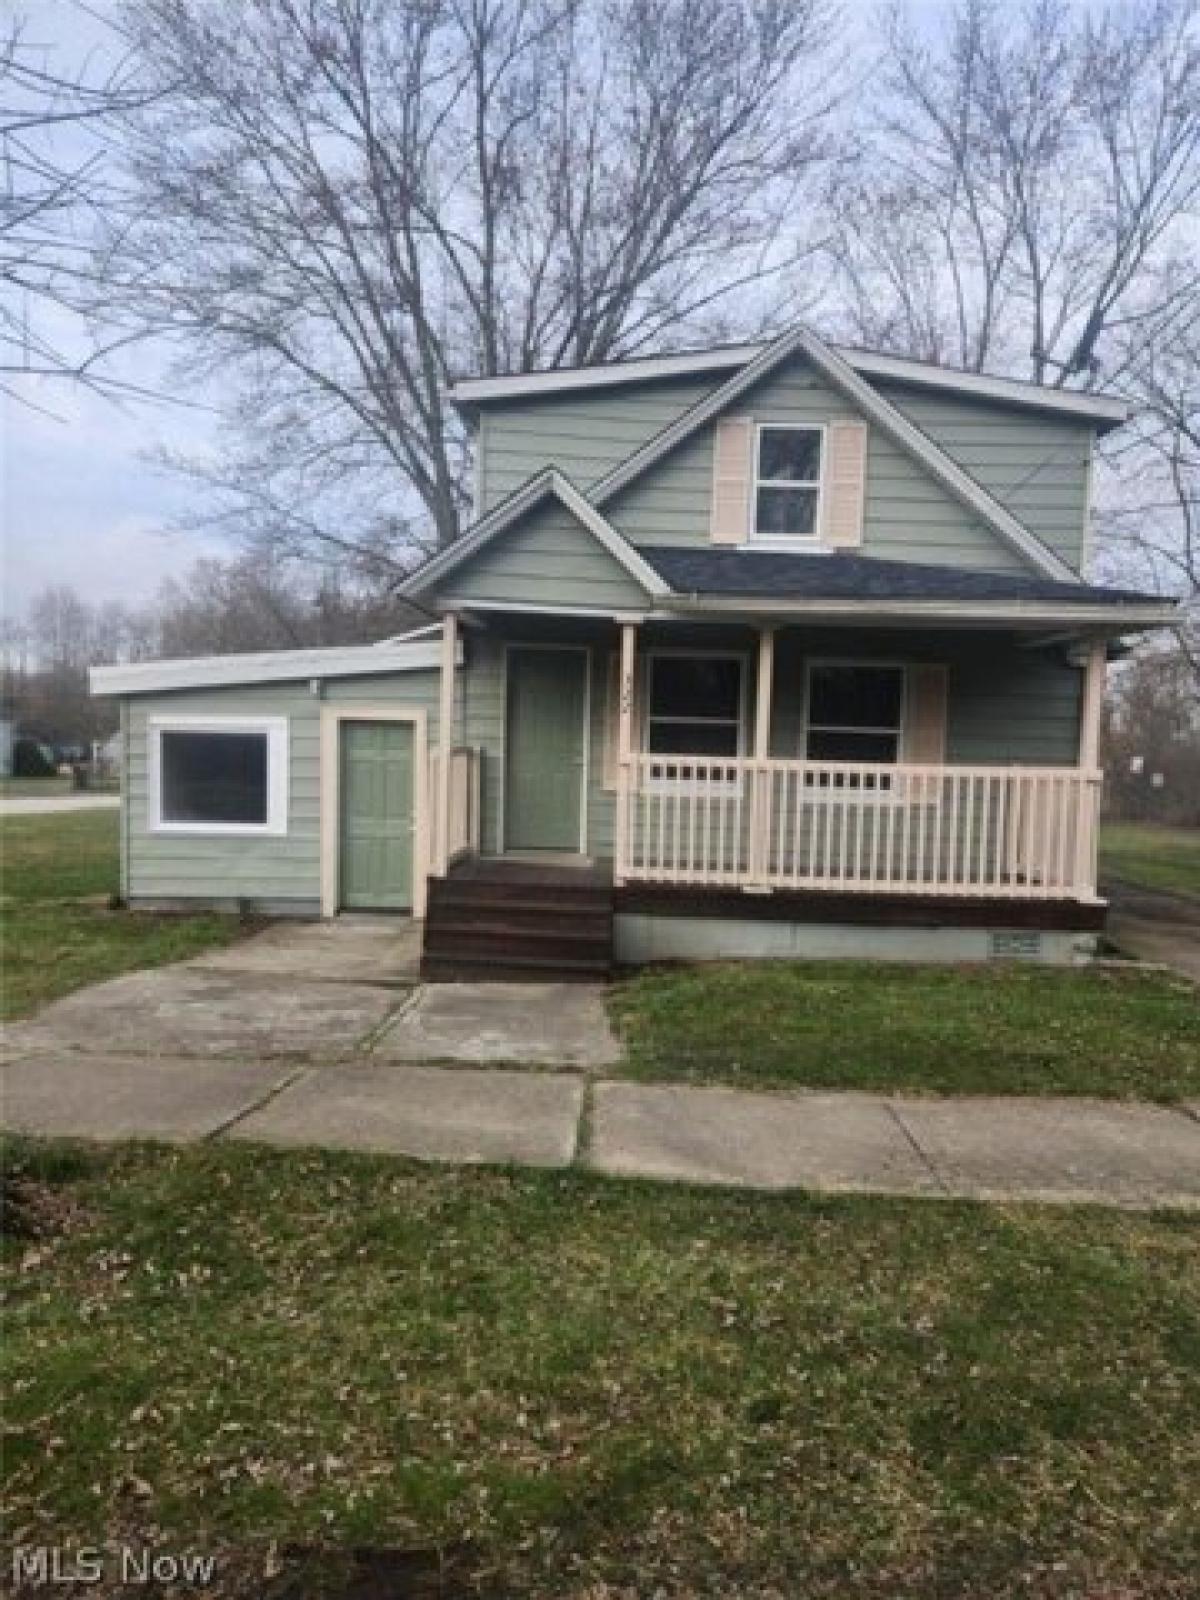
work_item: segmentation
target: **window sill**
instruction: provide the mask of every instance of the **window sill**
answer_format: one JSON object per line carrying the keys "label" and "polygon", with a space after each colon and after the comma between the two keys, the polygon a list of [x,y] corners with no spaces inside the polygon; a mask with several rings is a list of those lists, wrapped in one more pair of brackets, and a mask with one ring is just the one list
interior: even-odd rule
{"label": "window sill", "polygon": [[741,548],[748,551],[785,552],[827,555],[835,553],[834,548],[815,537],[795,536],[775,536],[751,533]]}
{"label": "window sill", "polygon": [[285,837],[288,831],[286,824],[270,824],[166,823],[151,823],[148,832],[156,836],[222,837]]}

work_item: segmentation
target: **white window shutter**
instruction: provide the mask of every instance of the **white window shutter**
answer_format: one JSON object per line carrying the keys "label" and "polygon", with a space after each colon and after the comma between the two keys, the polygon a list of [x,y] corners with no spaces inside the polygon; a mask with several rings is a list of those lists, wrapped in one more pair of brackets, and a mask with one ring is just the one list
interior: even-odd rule
{"label": "white window shutter", "polygon": [[721,544],[743,544],[748,537],[751,513],[750,503],[753,466],[754,429],[752,419],[747,417],[727,417],[718,421],[715,429],[713,453],[713,481],[710,522],[710,542]]}
{"label": "white window shutter", "polygon": [[903,759],[907,762],[920,765],[942,765],[945,760],[948,689],[948,671],[944,665],[923,664],[911,666],[907,672],[907,696]]}
{"label": "white window shutter", "polygon": [[826,435],[827,459],[824,466],[822,533],[824,543],[833,548],[856,548],[862,545],[868,431],[866,422],[841,420],[830,423]]}

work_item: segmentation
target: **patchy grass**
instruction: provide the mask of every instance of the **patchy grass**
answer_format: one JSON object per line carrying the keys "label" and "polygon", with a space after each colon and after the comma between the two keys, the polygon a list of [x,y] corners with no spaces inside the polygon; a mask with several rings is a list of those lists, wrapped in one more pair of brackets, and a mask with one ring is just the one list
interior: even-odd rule
{"label": "patchy grass", "polygon": [[127,971],[180,959],[235,940],[245,930],[236,918],[216,914],[160,915],[109,909],[109,901],[118,888],[118,813],[107,809],[49,816],[0,818],[0,1017],[12,1019],[77,988]]}
{"label": "patchy grass", "polygon": [[615,988],[610,1007],[628,1051],[627,1075],[643,1079],[783,1088],[825,1088],[979,1094],[1078,1094],[1167,1100],[1200,1095],[1200,1006],[1194,986],[1168,975],[1106,969],[1057,970],[1020,966],[931,967],[839,962],[804,963],[762,962],[649,970]]}
{"label": "patchy grass", "polygon": [[[7,1526],[14,1542],[83,1542],[151,1530],[159,1548],[215,1549],[235,1572],[270,1545],[452,1551],[465,1595],[801,1595],[813,1600],[1189,1595],[1199,1567],[1200,1220],[1080,1211],[732,1194],[553,1174],[422,1168],[383,1159],[217,1145],[168,1150],[127,1147],[42,1168],[73,1192],[73,1224],[56,1237],[10,1246],[5,1365]],[[259,1564],[238,1595],[272,1596]]]}
{"label": "patchy grass", "polygon": [[1111,878],[1134,885],[1200,896],[1200,829],[1169,828],[1148,824],[1105,824],[1101,830],[1100,859],[1101,879]]}

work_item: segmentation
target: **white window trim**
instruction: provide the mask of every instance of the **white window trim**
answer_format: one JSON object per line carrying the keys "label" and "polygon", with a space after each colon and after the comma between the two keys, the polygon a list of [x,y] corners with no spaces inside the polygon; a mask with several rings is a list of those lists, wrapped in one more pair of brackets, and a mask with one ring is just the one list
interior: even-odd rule
{"label": "white window trim", "polygon": [[[827,455],[827,426],[819,423],[800,423],[792,421],[775,421],[765,418],[755,420],[750,511],[750,529],[748,543],[773,549],[796,547],[805,549],[825,548],[822,535]],[[760,477],[761,443],[763,430],[815,433],[819,436],[820,460],[817,480],[793,480],[765,479]],[[814,509],[813,531],[809,534],[775,534],[760,532],[757,524],[759,487],[782,489],[816,489],[816,501]]]}
{"label": "white window trim", "polygon": [[[897,752],[894,763],[870,762],[861,764],[884,766],[891,765],[902,766],[905,759],[905,744],[908,721],[910,689],[910,662],[892,659],[849,657],[814,657],[805,660],[803,712],[799,734],[799,758],[805,762],[820,762],[820,758],[809,758],[808,741],[811,728],[811,676],[814,668],[829,667],[853,667],[895,670],[901,672],[902,688],[898,728],[882,727],[842,728],[846,732],[897,734]],[[856,802],[895,803],[904,800],[903,783],[894,779],[889,789],[863,790],[852,790]],[[806,789],[806,800],[812,801],[824,798],[843,800],[847,790],[841,789],[819,791]],[[819,724],[820,731],[839,731],[835,725]]]}
{"label": "white window trim", "polygon": [[[148,809],[149,831],[158,834],[224,837],[279,837],[287,835],[289,786],[289,718],[276,716],[178,715],[149,718],[147,723]],[[265,734],[267,742],[267,817],[265,823],[172,822],[162,817],[162,734],[172,732]]]}
{"label": "white window trim", "polygon": [[[709,763],[746,760],[748,723],[749,656],[746,651],[677,647],[651,648],[644,653],[642,712],[638,741],[643,757],[668,762],[704,761]],[[652,719],[650,707],[653,683],[653,663],[660,658],[727,660],[737,661],[739,668],[739,690],[737,724],[737,748],[735,756],[706,756],[699,753],[680,752],[670,753],[652,751],[649,747],[650,724],[653,720],[701,726],[728,726],[731,719],[723,717],[660,717]],[[648,792],[679,794],[737,792],[741,776],[733,781],[715,785],[683,779],[660,777],[649,778],[645,786]]]}

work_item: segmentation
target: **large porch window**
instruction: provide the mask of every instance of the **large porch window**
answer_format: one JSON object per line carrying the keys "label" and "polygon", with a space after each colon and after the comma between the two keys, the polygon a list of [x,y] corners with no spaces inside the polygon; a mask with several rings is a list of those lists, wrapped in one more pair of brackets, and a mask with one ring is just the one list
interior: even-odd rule
{"label": "large porch window", "polygon": [[718,758],[739,756],[743,750],[744,660],[737,655],[654,653],[649,655],[646,730],[646,748],[649,753],[666,755],[687,754]]}

